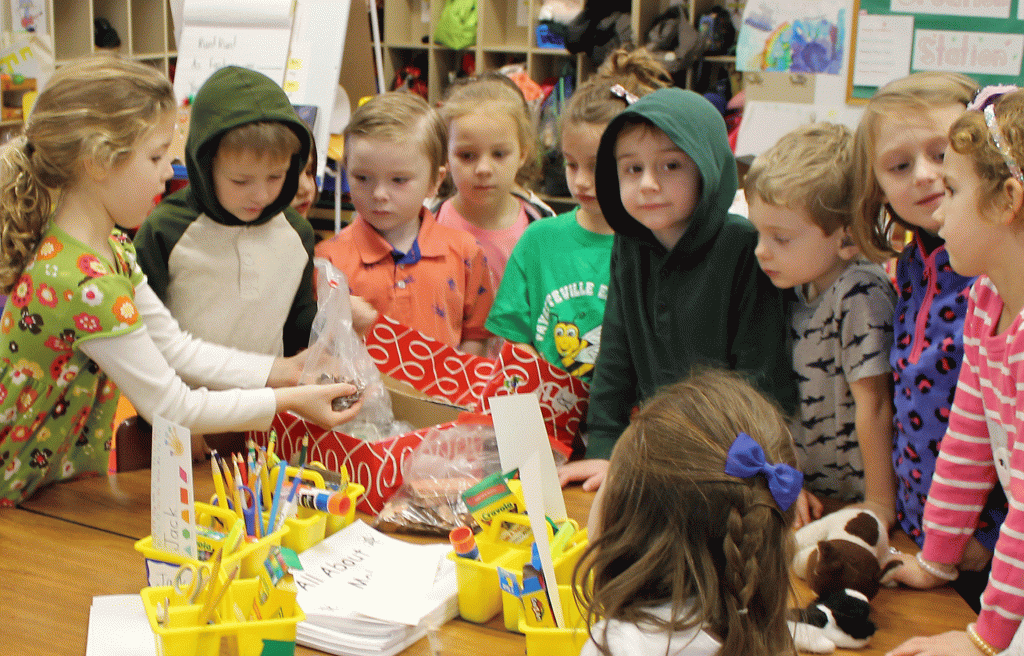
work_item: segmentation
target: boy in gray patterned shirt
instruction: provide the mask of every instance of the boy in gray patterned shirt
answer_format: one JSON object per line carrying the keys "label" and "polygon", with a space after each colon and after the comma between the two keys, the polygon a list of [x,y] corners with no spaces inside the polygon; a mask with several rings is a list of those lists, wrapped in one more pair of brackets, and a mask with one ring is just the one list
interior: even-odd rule
{"label": "boy in gray patterned shirt", "polygon": [[743,182],[751,220],[760,234],[756,253],[760,266],[777,287],[794,289],[790,332],[794,369],[799,391],[799,414],[791,426],[805,476],[805,490],[798,501],[797,528],[821,515],[820,497],[862,502],[891,527],[895,518],[895,478],[890,458],[892,441],[892,375],[888,357],[893,337],[892,324],[896,293],[881,266],[861,259],[848,230],[851,219],[853,137],[848,127],[818,122],[800,127],[782,137],[777,144],[755,159]]}

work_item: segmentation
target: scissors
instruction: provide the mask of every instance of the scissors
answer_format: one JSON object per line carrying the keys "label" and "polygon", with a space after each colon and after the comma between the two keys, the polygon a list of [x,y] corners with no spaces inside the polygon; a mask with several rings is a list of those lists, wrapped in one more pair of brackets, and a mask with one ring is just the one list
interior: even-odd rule
{"label": "scissors", "polygon": [[195,604],[200,594],[212,579],[211,571],[208,565],[197,565],[190,563],[185,563],[180,566],[172,582],[172,586],[176,594],[187,604]]}
{"label": "scissors", "polygon": [[244,485],[239,485],[238,488],[240,497],[241,509],[246,529],[246,534],[250,536],[258,537],[256,530],[256,515],[259,503],[258,498],[253,491],[251,487]]}

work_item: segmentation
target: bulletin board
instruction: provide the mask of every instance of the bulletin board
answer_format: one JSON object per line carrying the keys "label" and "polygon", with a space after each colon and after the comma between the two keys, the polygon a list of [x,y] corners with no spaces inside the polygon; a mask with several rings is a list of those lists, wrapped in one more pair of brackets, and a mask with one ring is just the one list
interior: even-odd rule
{"label": "bulletin board", "polygon": [[847,86],[847,103],[865,103],[880,85],[911,72],[924,71],[947,71],[964,73],[982,84],[1022,84],[1021,65],[1024,52],[1024,0],[855,0]]}

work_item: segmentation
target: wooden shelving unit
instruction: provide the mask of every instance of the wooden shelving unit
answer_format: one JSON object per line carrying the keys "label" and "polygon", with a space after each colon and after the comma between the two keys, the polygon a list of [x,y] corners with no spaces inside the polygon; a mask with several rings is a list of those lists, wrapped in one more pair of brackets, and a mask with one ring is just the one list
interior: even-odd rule
{"label": "wooden shelving unit", "polygon": [[[475,45],[463,50],[454,50],[434,40],[435,29],[444,4],[443,0],[384,0],[382,38],[385,80],[390,86],[398,70],[417,61],[426,63],[425,75],[428,83],[428,99],[432,104],[440,101],[449,83],[449,76],[459,70],[460,61],[465,52],[475,55],[477,71],[493,70],[507,64],[522,64],[531,78],[539,82],[567,71],[574,72],[580,81],[593,72],[593,65],[586,55],[572,55],[563,49],[538,47],[536,33],[542,0],[477,0],[478,21]],[[654,18],[674,4],[673,0],[632,0],[631,23],[634,40],[644,42]],[[693,0],[689,5],[689,20],[696,25],[697,17],[715,5],[715,0]]]}
{"label": "wooden shelving unit", "polygon": [[[106,18],[117,32],[122,44],[116,51],[130,58],[148,63],[166,74],[170,74],[176,58],[172,16],[168,0],[46,0],[46,27],[53,44],[55,63],[58,67],[73,59],[93,54],[98,50],[94,45],[94,17]],[[20,119],[0,121],[0,137],[16,131],[22,123]],[[0,28],[6,31],[11,29],[11,14],[6,8],[0,15]],[[9,105],[3,99],[0,89],[0,106]]]}

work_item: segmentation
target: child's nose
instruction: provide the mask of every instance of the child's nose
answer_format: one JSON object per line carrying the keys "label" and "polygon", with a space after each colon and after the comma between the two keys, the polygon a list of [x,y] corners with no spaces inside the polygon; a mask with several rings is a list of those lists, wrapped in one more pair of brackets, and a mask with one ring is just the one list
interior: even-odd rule
{"label": "child's nose", "polygon": [[640,181],[641,188],[649,190],[657,190],[659,186],[656,175],[649,169],[643,171]]}
{"label": "child's nose", "polygon": [[769,258],[769,252],[765,240],[759,237],[756,244],[754,253],[756,258],[760,261],[765,260]]}
{"label": "child's nose", "polygon": [[488,174],[492,172],[493,168],[493,164],[492,160],[488,157],[480,157],[477,163],[476,170],[477,174]]}
{"label": "child's nose", "polygon": [[941,173],[941,164],[922,157],[917,159],[914,168],[915,179],[919,181],[931,181],[937,179]]}
{"label": "child's nose", "polygon": [[161,178],[162,182],[166,182],[171,179],[174,175],[174,170],[170,158],[166,158],[164,164],[163,170],[161,172]]}

